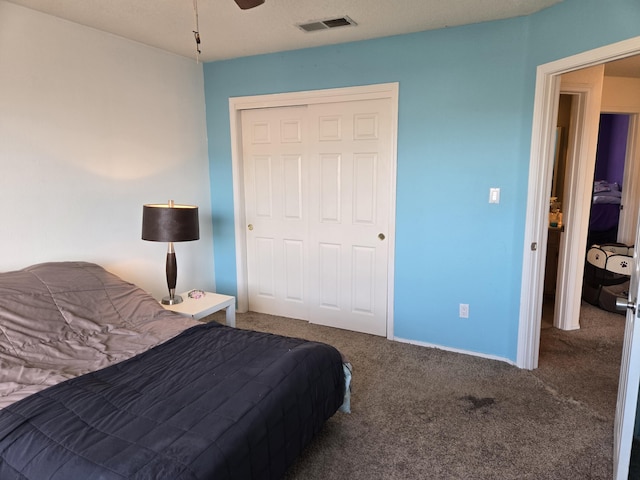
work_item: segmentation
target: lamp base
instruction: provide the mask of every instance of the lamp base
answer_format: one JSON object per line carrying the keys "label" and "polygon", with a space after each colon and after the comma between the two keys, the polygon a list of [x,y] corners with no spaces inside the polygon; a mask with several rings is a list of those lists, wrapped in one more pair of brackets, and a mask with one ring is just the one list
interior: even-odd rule
{"label": "lamp base", "polygon": [[173,298],[169,296],[163,297],[161,301],[161,304],[166,305],[173,305],[178,304],[183,302],[183,298],[179,295],[175,295]]}

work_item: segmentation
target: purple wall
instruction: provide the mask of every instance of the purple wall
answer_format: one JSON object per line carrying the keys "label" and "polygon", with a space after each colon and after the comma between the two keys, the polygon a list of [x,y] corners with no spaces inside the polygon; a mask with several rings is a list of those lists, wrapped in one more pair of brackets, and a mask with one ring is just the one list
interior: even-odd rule
{"label": "purple wall", "polygon": [[629,115],[619,114],[601,114],[600,119],[600,125],[596,158],[595,175],[594,180],[606,180],[610,182],[617,182],[621,187],[623,178],[627,139],[629,124]]}

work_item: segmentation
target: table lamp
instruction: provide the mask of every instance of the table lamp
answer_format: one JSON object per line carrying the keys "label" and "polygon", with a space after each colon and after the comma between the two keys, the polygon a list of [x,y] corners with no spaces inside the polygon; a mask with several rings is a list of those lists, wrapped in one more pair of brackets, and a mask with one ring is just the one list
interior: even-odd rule
{"label": "table lamp", "polygon": [[198,207],[191,205],[177,205],[171,200],[166,204],[143,204],[142,235],[143,240],[162,242],[168,242],[168,247],[166,261],[166,273],[169,295],[160,300],[162,304],[171,305],[181,303],[184,299],[175,293],[177,274],[177,263],[173,243],[178,242],[199,240],[199,232]]}

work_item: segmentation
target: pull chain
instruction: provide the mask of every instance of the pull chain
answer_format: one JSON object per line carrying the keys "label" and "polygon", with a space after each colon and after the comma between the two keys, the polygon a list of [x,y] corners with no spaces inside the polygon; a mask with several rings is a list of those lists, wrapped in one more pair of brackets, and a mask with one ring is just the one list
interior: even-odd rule
{"label": "pull chain", "polygon": [[196,45],[196,60],[199,64],[199,55],[201,54],[200,45],[201,42],[199,30],[199,24],[198,11],[197,0],[193,0],[194,9],[195,17],[195,29],[193,32]]}

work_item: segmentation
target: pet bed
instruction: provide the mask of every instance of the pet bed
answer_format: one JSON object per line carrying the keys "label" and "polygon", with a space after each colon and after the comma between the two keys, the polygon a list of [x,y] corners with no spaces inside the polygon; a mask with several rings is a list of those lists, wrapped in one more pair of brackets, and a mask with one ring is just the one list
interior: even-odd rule
{"label": "pet bed", "polygon": [[623,296],[626,290],[628,294],[628,286],[633,264],[633,257],[634,247],[616,243],[611,244],[593,245],[587,250],[583,288],[583,299],[589,303],[609,311],[619,313],[615,307],[615,301],[618,296]]}
{"label": "pet bed", "polygon": [[588,245],[597,244],[601,244],[616,241],[620,214],[620,207],[622,195],[619,184],[602,180],[594,182],[592,202],[589,224]]}

